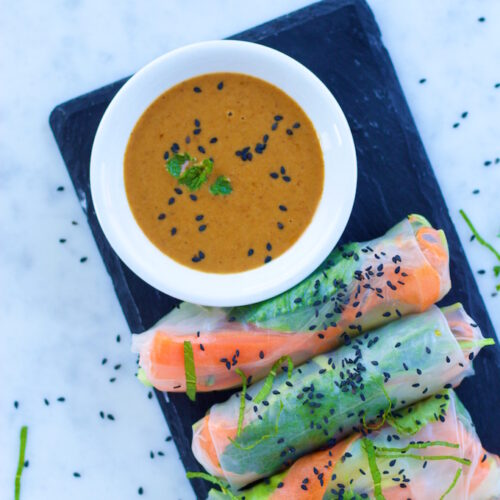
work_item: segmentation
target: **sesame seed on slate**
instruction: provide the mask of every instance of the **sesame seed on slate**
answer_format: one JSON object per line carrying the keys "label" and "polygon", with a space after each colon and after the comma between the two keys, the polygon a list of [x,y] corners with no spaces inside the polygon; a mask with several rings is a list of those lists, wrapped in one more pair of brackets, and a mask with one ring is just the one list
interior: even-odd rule
{"label": "sesame seed on slate", "polygon": [[177,233],[177,229],[176,227],[172,227],[171,230],[171,236],[173,236]]}
{"label": "sesame seed on slate", "polygon": [[118,336],[117,334],[116,341],[118,344],[121,340],[121,336],[119,335]]}
{"label": "sesame seed on slate", "polygon": [[173,437],[172,439],[172,436],[167,436],[165,439],[166,442],[168,442],[172,441]]}
{"label": "sesame seed on slate", "polygon": [[112,383],[116,381],[116,377],[113,377],[109,379],[109,382]]}
{"label": "sesame seed on slate", "polygon": [[88,259],[88,257],[81,257],[80,259],[80,263],[85,263]]}
{"label": "sesame seed on slate", "polygon": [[147,399],[152,399],[153,395],[151,391],[148,391],[147,397],[149,398]]}
{"label": "sesame seed on slate", "polygon": [[48,399],[44,398],[44,402],[46,406],[49,406],[50,403],[49,403]]}
{"label": "sesame seed on slate", "polygon": [[460,123],[457,122],[453,124],[453,128],[458,128],[460,124]]}
{"label": "sesame seed on slate", "polygon": [[485,17],[479,17],[478,20],[478,22],[482,22],[481,23],[485,22]]}
{"label": "sesame seed on slate", "polygon": [[201,224],[203,225],[200,225],[198,229],[199,229],[200,232],[202,232],[206,230],[207,226],[206,224]]}
{"label": "sesame seed on slate", "polygon": [[59,186],[57,189],[58,192],[60,192],[64,191],[64,187],[63,186]]}
{"label": "sesame seed on slate", "polygon": [[222,90],[224,85],[222,80],[221,83],[220,81],[217,85],[217,89],[219,90]]}
{"label": "sesame seed on slate", "polygon": [[81,474],[77,472],[74,472],[73,475],[75,478],[80,478],[81,476]]}
{"label": "sesame seed on slate", "polygon": [[190,194],[190,199],[193,201],[197,201],[197,196],[194,194]]}
{"label": "sesame seed on slate", "polygon": [[214,137],[210,138],[209,142],[212,144],[216,143],[218,139],[216,138],[218,137]]}
{"label": "sesame seed on slate", "polygon": [[64,244],[67,240],[63,238],[60,238],[59,241],[59,243]]}
{"label": "sesame seed on slate", "polygon": [[78,222],[73,220],[72,223],[72,225],[76,225],[74,226],[78,225]]}
{"label": "sesame seed on slate", "polygon": [[105,417],[105,415],[103,411],[100,411],[99,414],[102,419],[106,418]]}
{"label": "sesame seed on slate", "polygon": [[461,118],[465,119],[468,115],[468,112],[466,111],[461,114]]}
{"label": "sesame seed on slate", "polygon": [[115,419],[115,418],[112,414],[108,414],[107,416],[108,420],[114,421]]}
{"label": "sesame seed on slate", "polygon": [[272,257],[268,255],[268,256],[265,257],[264,262],[265,263],[269,263],[272,259]]}
{"label": "sesame seed on slate", "polygon": [[65,397],[58,397],[57,400],[59,402],[65,402]]}
{"label": "sesame seed on slate", "polygon": [[18,401],[14,401],[14,408],[17,409],[19,408],[19,403]]}
{"label": "sesame seed on slate", "polygon": [[478,189],[474,189],[472,192],[472,194],[476,194],[475,195],[480,193],[480,190]]}
{"label": "sesame seed on slate", "polygon": [[254,251],[251,247],[248,251],[247,255],[250,257],[251,256],[254,254]]}
{"label": "sesame seed on slate", "polygon": [[196,93],[201,93],[202,91],[202,89],[200,87],[196,86],[193,89],[193,91]]}
{"label": "sesame seed on slate", "polygon": [[422,84],[426,82],[427,81],[426,78],[421,78],[419,81],[420,84]]}
{"label": "sesame seed on slate", "polygon": [[175,193],[179,195],[182,195],[183,193],[182,189],[178,187],[174,188]]}
{"label": "sesame seed on slate", "polygon": [[143,487],[139,487],[138,489],[138,493],[139,495],[143,495],[144,491]]}
{"label": "sesame seed on slate", "polygon": [[166,218],[166,214],[164,213],[160,213],[157,218],[159,219],[157,220],[164,220]]}
{"label": "sesame seed on slate", "polygon": [[198,148],[199,151],[203,154],[207,153],[206,152],[205,148],[203,146],[199,145]]}

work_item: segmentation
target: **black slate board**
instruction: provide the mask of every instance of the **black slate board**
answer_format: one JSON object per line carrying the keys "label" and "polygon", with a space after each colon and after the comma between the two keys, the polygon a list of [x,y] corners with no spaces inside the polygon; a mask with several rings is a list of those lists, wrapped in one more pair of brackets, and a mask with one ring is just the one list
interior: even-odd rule
{"label": "black slate board", "polygon": [[[460,300],[480,326],[485,336],[496,337],[491,323],[447,210],[445,203],[406,102],[390,59],[382,43],[378,27],[368,6],[361,0],[326,0],[237,35],[231,38],[256,42],[275,48],[295,58],[314,72],[334,94],[347,116],[355,140],[359,171],[358,189],[354,209],[341,241],[370,239],[381,234],[407,214],[415,212],[426,216],[436,226],[445,230],[450,246],[453,289],[443,302],[447,305]],[[82,205],[87,207],[86,215],[131,330],[137,333],[145,330],[172,308],[176,301],[152,288],[136,276],[120,261],[107,242],[97,221],[91,198],[89,184],[89,163],[92,144],[98,124],[108,104],[127,79],[124,79],[57,106],[50,115],[50,124]],[[500,348],[484,349],[475,362],[476,376],[463,382],[458,392],[472,415],[483,443],[489,451],[500,453]],[[182,394],[164,394],[157,391],[157,396],[186,470],[200,470],[190,450],[191,424],[200,418],[212,403],[227,398],[227,393],[199,394],[195,405]],[[207,486],[201,481],[192,481],[198,498],[206,496]]]}

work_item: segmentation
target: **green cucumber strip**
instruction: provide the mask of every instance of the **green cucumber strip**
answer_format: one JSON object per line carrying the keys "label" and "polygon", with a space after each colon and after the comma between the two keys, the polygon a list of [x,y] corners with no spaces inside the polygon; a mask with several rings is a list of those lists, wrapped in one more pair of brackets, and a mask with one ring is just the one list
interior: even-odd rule
{"label": "green cucumber strip", "polygon": [[376,500],[386,500],[382,493],[381,480],[381,474],[378,468],[376,461],[376,455],[374,446],[372,441],[367,438],[363,438],[361,442],[363,448],[366,453],[370,470],[372,477],[374,485],[374,492]]}
{"label": "green cucumber strip", "polygon": [[461,348],[464,349],[479,347],[482,347],[490,345],[495,345],[495,340],[491,338],[486,338],[482,339],[469,341],[465,340],[459,340],[458,342]]}
{"label": "green cucumber strip", "polygon": [[196,376],[193,350],[191,342],[187,341],[184,341],[184,362],[185,368],[186,390],[187,395],[191,401],[195,401],[196,397]]}
{"label": "green cucumber strip", "polygon": [[256,404],[261,403],[269,394],[271,392],[272,386],[278,370],[281,365],[286,361],[288,362],[288,378],[290,378],[292,374],[293,368],[293,362],[290,356],[286,355],[279,358],[273,365],[270,371],[265,380],[264,384],[259,392],[252,401]]}
{"label": "green cucumber strip", "polygon": [[440,498],[440,500],[443,500],[452,490],[455,486],[462,472],[462,468],[461,468],[459,469],[458,469],[451,484],[448,488]]}
{"label": "green cucumber strip", "polygon": [[28,430],[27,426],[22,426],[20,433],[20,447],[18,465],[15,478],[15,500],[19,500],[20,498],[21,478],[24,467],[25,459],[25,452],[27,440],[27,436]]}
{"label": "green cucumber strip", "polygon": [[147,377],[145,370],[141,367],[139,367],[137,374],[137,378],[144,386],[148,387],[152,387],[153,385],[149,380]]}
{"label": "green cucumber strip", "polygon": [[241,433],[243,424],[245,405],[245,398],[247,390],[247,378],[242,371],[238,368],[236,368],[235,371],[241,377],[242,381],[242,389],[240,403],[238,422],[237,435],[239,437]]}
{"label": "green cucumber strip", "polygon": [[228,489],[228,485],[216,477],[206,473],[200,472],[187,472],[185,476],[189,479],[203,479],[207,481],[220,487],[221,491],[225,494],[229,496],[233,500],[239,499]]}

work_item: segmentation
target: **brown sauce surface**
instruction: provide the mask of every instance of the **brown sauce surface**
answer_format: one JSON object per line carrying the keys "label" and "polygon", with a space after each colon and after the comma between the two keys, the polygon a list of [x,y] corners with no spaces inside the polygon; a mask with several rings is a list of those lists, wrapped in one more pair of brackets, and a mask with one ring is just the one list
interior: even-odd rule
{"label": "brown sauce surface", "polygon": [[[144,233],[161,251],[181,264],[206,272],[229,273],[245,271],[262,265],[271,259],[275,259],[293,245],[310,223],[323,191],[324,164],[318,137],[310,120],[298,104],[280,89],[260,79],[237,73],[212,73],[186,80],[165,92],[149,106],[135,125],[127,146],[124,163],[125,186],[129,204],[136,220]],[[170,158],[177,149],[179,153],[188,153],[199,160],[213,158],[213,170],[207,182],[199,190],[191,191],[166,170],[166,155]],[[221,174],[230,179],[233,190],[229,195],[212,195],[208,189]],[[246,154],[235,155],[248,146]]]}

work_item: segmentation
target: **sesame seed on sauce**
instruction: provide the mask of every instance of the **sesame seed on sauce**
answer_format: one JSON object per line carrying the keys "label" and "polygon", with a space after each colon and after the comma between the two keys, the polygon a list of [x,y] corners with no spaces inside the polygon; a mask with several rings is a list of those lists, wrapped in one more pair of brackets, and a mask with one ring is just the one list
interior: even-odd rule
{"label": "sesame seed on sauce", "polygon": [[223,81],[222,81],[217,84],[217,88],[218,90],[222,90],[224,85]]}
{"label": "sesame seed on sauce", "polygon": [[169,151],[165,151],[164,154],[164,156],[163,156],[165,160],[168,160],[169,156]]}
{"label": "sesame seed on sauce", "polygon": [[286,170],[284,166],[281,166],[280,168],[280,172],[283,176],[286,172]]}
{"label": "sesame seed on sauce", "polygon": [[272,259],[273,258],[269,255],[265,257],[264,262],[265,264],[269,263]]}
{"label": "sesame seed on sauce", "polygon": [[267,251],[271,251],[272,250],[272,246],[271,243],[268,242],[266,245],[266,249]]}
{"label": "sesame seed on sauce", "polygon": [[288,182],[292,181],[291,180],[291,177],[285,175],[285,176],[282,177],[283,181]]}
{"label": "sesame seed on sauce", "polygon": [[247,255],[250,257],[251,256],[254,254],[254,251],[251,247],[248,251]]}
{"label": "sesame seed on sauce", "polygon": [[200,120],[196,118],[195,120],[194,118],[194,123],[195,127],[199,128],[201,125],[201,124]]}
{"label": "sesame seed on sauce", "polygon": [[283,223],[282,223],[278,221],[277,224],[278,229],[282,230],[284,227]]}
{"label": "sesame seed on sauce", "polygon": [[286,130],[287,135],[293,135],[293,133],[292,129],[289,128],[287,129]]}
{"label": "sesame seed on sauce", "polygon": [[179,143],[173,143],[171,147],[171,149],[174,154],[177,153],[180,149],[180,148],[178,144]]}
{"label": "sesame seed on sauce", "polygon": [[177,229],[176,227],[172,227],[171,230],[171,236],[175,236],[176,232],[177,234]]}
{"label": "sesame seed on sauce", "polygon": [[296,129],[300,128],[300,124],[299,122],[295,122],[292,127],[295,129]]}
{"label": "sesame seed on sauce", "polygon": [[272,172],[269,174],[272,179],[277,179],[279,176],[279,174],[275,172]]}
{"label": "sesame seed on sauce", "polygon": [[199,226],[198,230],[201,232],[205,231],[207,227],[207,225],[205,224],[203,224]]}
{"label": "sesame seed on sauce", "polygon": [[283,118],[283,116],[281,115],[275,115],[274,118],[275,121],[277,122],[282,120]]}
{"label": "sesame seed on sauce", "polygon": [[278,122],[274,122],[271,127],[271,130],[274,131],[276,130],[278,126]]}
{"label": "sesame seed on sauce", "polygon": [[166,218],[166,214],[164,213],[160,213],[157,218],[159,219],[157,220],[164,220]]}
{"label": "sesame seed on sauce", "polygon": [[175,199],[176,198],[172,197],[168,200],[168,204],[171,205],[175,203]]}
{"label": "sesame seed on sauce", "polygon": [[283,211],[287,211],[287,207],[284,205],[279,205],[279,210]]}
{"label": "sesame seed on sauce", "polygon": [[191,140],[190,136],[188,136],[190,135],[186,136],[185,141],[186,144],[190,144]]}
{"label": "sesame seed on sauce", "polygon": [[200,146],[199,144],[198,149],[202,154],[205,154],[206,152],[205,148],[201,145]]}
{"label": "sesame seed on sauce", "polygon": [[196,86],[193,89],[193,91],[196,93],[201,93],[202,91],[202,89],[200,87]]}
{"label": "sesame seed on sauce", "polygon": [[181,188],[177,187],[175,187],[174,190],[176,194],[181,195],[183,194],[183,192]]}
{"label": "sesame seed on sauce", "polygon": [[196,221],[200,221],[203,220],[204,216],[203,214],[200,214],[196,215],[195,219]]}
{"label": "sesame seed on sauce", "polygon": [[210,138],[209,142],[212,144],[217,143],[217,139],[218,141],[217,137],[214,137]]}
{"label": "sesame seed on sauce", "polygon": [[190,194],[189,196],[192,201],[197,201],[198,198],[197,197],[195,194]]}

